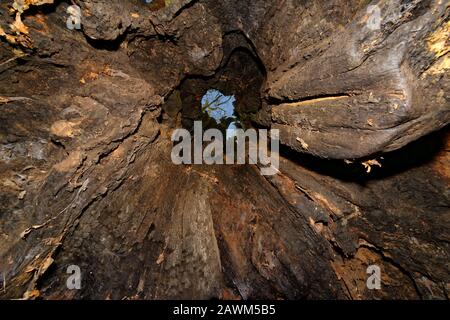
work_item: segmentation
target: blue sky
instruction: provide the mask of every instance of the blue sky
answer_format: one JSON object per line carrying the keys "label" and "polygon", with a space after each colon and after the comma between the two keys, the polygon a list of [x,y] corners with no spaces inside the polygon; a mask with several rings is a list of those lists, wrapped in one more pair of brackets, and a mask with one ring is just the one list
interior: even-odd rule
{"label": "blue sky", "polygon": [[220,107],[222,110],[214,110],[209,113],[211,117],[218,121],[225,117],[234,117],[234,103],[236,100],[234,96],[225,96],[219,91],[215,89],[209,89],[205,95],[201,99],[202,106],[208,101],[213,101],[219,94],[220,96],[219,102],[228,101]]}

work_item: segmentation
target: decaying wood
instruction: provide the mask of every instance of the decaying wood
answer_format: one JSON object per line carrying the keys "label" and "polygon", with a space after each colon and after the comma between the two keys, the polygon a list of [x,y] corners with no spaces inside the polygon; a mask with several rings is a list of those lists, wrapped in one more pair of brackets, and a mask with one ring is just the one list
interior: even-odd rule
{"label": "decaying wood", "polygon": [[[447,125],[450,121],[449,92],[449,2],[435,0],[373,1],[370,5],[380,9],[380,29],[368,28],[367,21],[372,18],[367,1],[242,1],[190,0],[156,1],[149,6],[141,1],[99,0],[74,1],[83,11],[82,30],[68,30],[66,24],[68,1],[1,1],[0,8],[0,270],[5,286],[0,298],[60,298],[165,299],[170,298],[275,299],[361,299],[398,298],[448,299],[450,279],[448,265],[450,250],[449,137]],[[256,166],[176,166],[170,161],[171,133],[176,126],[190,124],[198,115],[198,98],[211,86],[237,96],[236,108],[250,126],[279,128],[282,146],[279,175],[263,177]],[[382,272],[382,290],[369,290],[366,285],[368,265],[379,265]],[[82,271],[82,290],[69,290],[66,285],[69,265],[78,265]]]}

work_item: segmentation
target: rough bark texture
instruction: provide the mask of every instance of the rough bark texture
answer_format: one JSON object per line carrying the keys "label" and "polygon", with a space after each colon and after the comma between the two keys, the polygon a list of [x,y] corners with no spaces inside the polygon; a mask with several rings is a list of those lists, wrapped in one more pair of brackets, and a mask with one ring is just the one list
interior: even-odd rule
{"label": "rough bark texture", "polygon": [[[189,0],[155,1],[149,5],[137,0],[98,0],[72,1],[82,9],[82,31],[66,29],[68,1],[1,1],[0,7],[0,272],[4,277],[0,298],[57,298],[166,299],[170,298],[275,299],[349,299],[398,298],[449,299],[450,211],[450,136],[445,126],[450,122],[449,93],[449,2],[438,0],[345,1],[259,0],[245,1]],[[171,133],[179,125],[189,126],[198,116],[198,99],[211,85],[237,97],[236,108],[251,126],[281,129],[280,174],[263,178],[256,166],[176,166],[170,161]],[[382,290],[366,289],[366,267],[375,263],[382,267]],[[82,290],[67,290],[67,266],[78,265],[82,271]],[[381,13],[381,29],[373,30],[365,23],[372,17],[368,5],[377,5]]]}

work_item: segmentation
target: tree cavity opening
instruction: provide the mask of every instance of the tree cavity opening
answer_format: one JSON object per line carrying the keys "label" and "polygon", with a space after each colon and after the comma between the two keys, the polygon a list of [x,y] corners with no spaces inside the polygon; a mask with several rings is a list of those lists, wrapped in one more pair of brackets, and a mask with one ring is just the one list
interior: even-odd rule
{"label": "tree cavity opening", "polygon": [[212,119],[215,123],[216,127],[223,132],[227,131],[227,137],[234,129],[241,128],[240,120],[238,115],[235,111],[235,104],[236,99],[234,95],[227,96],[222,93],[218,90],[214,89],[209,89],[203,96],[201,100],[201,105],[203,117],[208,119],[208,120]]}
{"label": "tree cavity opening", "polygon": [[172,128],[183,128],[193,131],[195,121],[202,121],[203,131],[214,127],[225,133],[227,129],[235,129],[239,128],[246,129],[257,126],[258,113],[261,109],[262,104],[260,91],[265,78],[265,74],[257,60],[248,49],[238,48],[231,52],[214,75],[209,77],[188,77],[182,81],[179,87],[175,89],[163,106],[163,119],[167,121]]}

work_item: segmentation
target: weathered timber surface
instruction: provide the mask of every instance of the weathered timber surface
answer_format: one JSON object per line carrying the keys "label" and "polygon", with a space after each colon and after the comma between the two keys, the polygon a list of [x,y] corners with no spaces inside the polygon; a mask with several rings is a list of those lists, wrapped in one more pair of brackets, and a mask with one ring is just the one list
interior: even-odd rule
{"label": "weathered timber surface", "polygon": [[[0,298],[201,299],[303,298],[375,299],[448,299],[450,280],[448,264],[450,252],[449,135],[446,125],[450,120],[448,95],[449,1],[256,1],[174,0],[167,8],[163,0],[147,6],[141,1],[75,1],[83,12],[82,31],[70,31],[66,27],[68,1],[36,1],[29,7],[20,1],[0,2],[0,271],[7,281]],[[237,110],[256,126],[280,128],[282,144],[280,174],[263,178],[255,166],[175,166],[170,162],[171,132],[189,112],[187,102],[208,85],[215,85],[228,94],[237,90]],[[375,263],[382,269],[382,290],[368,290],[366,268]],[[67,290],[67,266],[78,265],[82,271],[82,290]],[[377,5],[381,13],[381,29],[368,29],[368,5]],[[235,81],[227,88],[225,78]]]}

